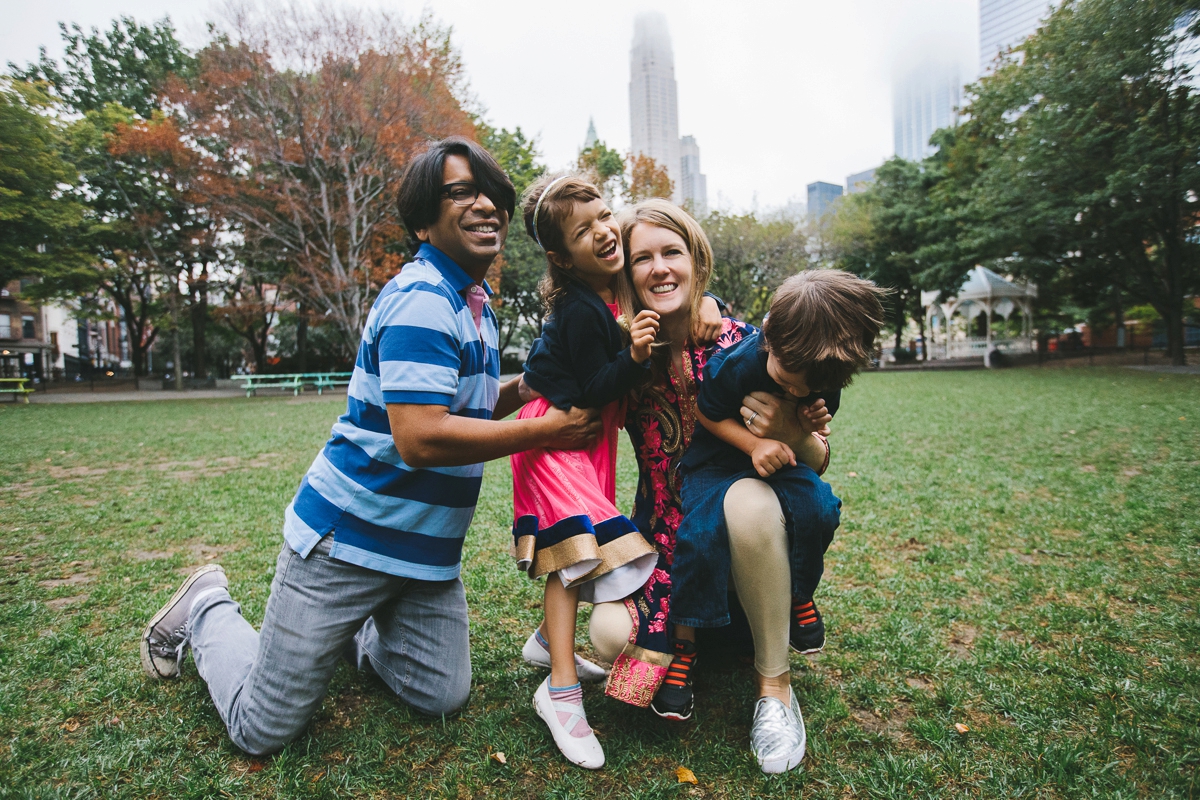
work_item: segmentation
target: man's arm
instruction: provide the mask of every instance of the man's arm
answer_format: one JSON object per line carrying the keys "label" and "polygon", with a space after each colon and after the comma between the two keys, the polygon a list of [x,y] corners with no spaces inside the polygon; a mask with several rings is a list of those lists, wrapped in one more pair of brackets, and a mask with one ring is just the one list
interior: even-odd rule
{"label": "man's arm", "polygon": [[407,465],[418,468],[459,466],[487,461],[537,447],[561,449],[582,449],[600,432],[600,410],[574,408],[567,412],[551,407],[544,416],[525,420],[484,420],[450,414],[446,405],[387,404],[387,411],[394,440],[402,458]]}
{"label": "man's arm", "polygon": [[526,401],[521,398],[520,391],[521,375],[501,385],[498,400],[492,415],[492,420],[502,420],[522,407]]}

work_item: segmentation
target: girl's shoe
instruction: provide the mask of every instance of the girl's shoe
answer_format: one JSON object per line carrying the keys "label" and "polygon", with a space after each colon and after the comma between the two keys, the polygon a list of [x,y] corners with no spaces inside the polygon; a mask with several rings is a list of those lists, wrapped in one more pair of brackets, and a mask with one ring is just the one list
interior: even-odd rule
{"label": "girl's shoe", "polygon": [[[538,634],[536,628],[524,645],[522,651],[523,660],[531,665],[547,669],[551,668],[550,654],[538,639]],[[596,664],[576,654],[575,658],[577,675],[581,682],[590,683],[598,683],[604,681],[609,672]]]}
{"label": "girl's shoe", "polygon": [[[539,686],[535,693],[533,701],[534,709],[547,725],[559,750],[569,762],[588,769],[599,769],[605,765],[604,751],[593,731],[582,737],[575,737],[570,733],[581,719],[586,725],[586,716],[582,704],[558,702],[552,701],[549,690],[549,675]],[[564,725],[559,720],[558,711],[571,714]]]}

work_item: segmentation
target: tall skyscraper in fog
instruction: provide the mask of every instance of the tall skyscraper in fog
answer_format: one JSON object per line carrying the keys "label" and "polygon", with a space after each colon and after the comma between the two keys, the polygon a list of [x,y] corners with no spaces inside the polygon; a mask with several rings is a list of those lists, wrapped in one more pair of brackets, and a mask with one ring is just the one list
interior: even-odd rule
{"label": "tall skyscraper in fog", "polygon": [[675,188],[676,201],[680,195],[681,173],[677,96],[672,47],[665,17],[658,13],[642,13],[635,20],[633,43],[630,54],[631,74],[629,87],[631,130],[631,148],[634,153],[647,155],[666,168]]}
{"label": "tall skyscraper in fog", "polygon": [[893,93],[894,113],[894,144],[896,156],[917,162],[936,151],[929,143],[930,135],[937,129],[954,125],[957,119],[957,109],[961,102],[961,78],[957,65],[927,62],[903,74],[894,85]]}
{"label": "tall skyscraper in fog", "polygon": [[707,215],[707,194],[706,177],[700,170],[700,152],[694,137],[689,135],[681,137],[680,144],[681,159],[680,184],[675,192],[681,203],[690,203],[692,212],[697,217]]}
{"label": "tall skyscraper in fog", "polygon": [[980,75],[988,71],[997,54],[1021,42],[1036,31],[1040,24],[1049,14],[1052,6],[1058,5],[1056,0],[980,0]]}

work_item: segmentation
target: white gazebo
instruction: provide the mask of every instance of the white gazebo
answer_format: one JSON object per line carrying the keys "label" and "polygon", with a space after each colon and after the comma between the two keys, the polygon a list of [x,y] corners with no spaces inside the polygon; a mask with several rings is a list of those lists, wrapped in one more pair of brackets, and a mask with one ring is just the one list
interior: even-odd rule
{"label": "white gazebo", "polygon": [[[927,345],[928,359],[983,358],[986,365],[991,366],[991,353],[996,350],[1013,354],[1034,352],[1032,333],[1033,302],[1037,296],[1037,285],[1012,282],[986,267],[975,266],[955,296],[943,299],[939,291],[923,291],[921,295],[930,341]],[[996,313],[1007,321],[1018,309],[1023,317],[1022,334],[1015,338],[993,338],[992,317]],[[986,316],[986,336],[970,336],[970,322],[981,314]],[[955,315],[960,315],[965,323],[960,330],[952,324]]]}

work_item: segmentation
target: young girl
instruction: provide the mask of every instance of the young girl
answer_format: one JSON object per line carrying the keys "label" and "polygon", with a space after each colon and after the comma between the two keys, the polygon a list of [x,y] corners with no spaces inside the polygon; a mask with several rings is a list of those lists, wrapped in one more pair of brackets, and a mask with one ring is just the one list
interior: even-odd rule
{"label": "young girl", "polygon": [[[580,177],[565,175],[541,179],[527,192],[522,204],[526,230],[547,253],[547,271],[540,288],[549,314],[526,362],[524,384],[539,395],[518,414],[522,419],[544,415],[550,406],[601,408],[603,431],[590,448],[581,451],[531,450],[511,456],[514,488],[514,545],[518,566],[534,578],[545,576],[544,625],[532,634],[523,651],[526,661],[544,665],[547,653],[551,672],[534,694],[534,708],[550,729],[556,744],[570,762],[594,770],[604,766],[604,753],[585,716],[579,679],[603,680],[604,670],[574,655],[578,601],[595,603],[621,599],[645,583],[657,563],[657,549],[615,506],[616,437],[623,415],[622,398],[648,375],[649,358],[658,327],[658,314],[644,310],[631,320],[632,292],[625,273],[619,226],[596,187]],[[628,320],[626,333],[617,319]]]}

